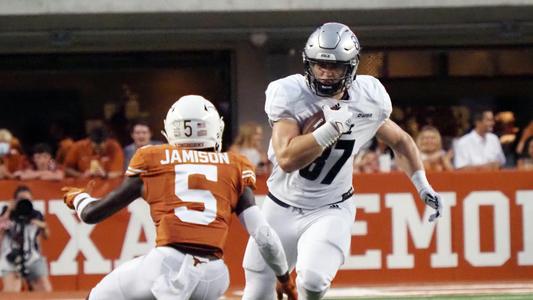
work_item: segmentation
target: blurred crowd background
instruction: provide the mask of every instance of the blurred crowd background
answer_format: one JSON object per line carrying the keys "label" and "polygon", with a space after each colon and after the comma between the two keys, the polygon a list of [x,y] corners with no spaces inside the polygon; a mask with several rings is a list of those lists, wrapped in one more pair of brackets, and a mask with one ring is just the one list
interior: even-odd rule
{"label": "blurred crowd background", "polygon": [[[426,171],[449,171],[457,169],[478,170],[498,170],[503,168],[510,169],[533,170],[533,120],[521,127],[517,127],[515,113],[511,111],[502,111],[495,113],[489,108],[484,108],[473,111],[465,106],[434,107],[427,106],[420,109],[410,106],[394,108],[392,118],[396,122],[414,138],[421,152]],[[164,143],[161,139],[153,136],[153,131],[148,122],[143,119],[128,119],[127,115],[113,116],[124,120],[127,127],[113,128],[112,120],[91,120],[86,122],[87,129],[85,135],[81,137],[67,133],[65,129],[52,125],[49,129],[53,135],[52,139],[33,144],[24,143],[7,128],[0,129],[0,179],[31,180],[62,180],[66,177],[83,178],[97,177],[102,178],[114,178],[122,176],[135,150],[146,145]],[[246,156],[256,166],[258,174],[269,174],[271,167],[264,144],[268,137],[263,132],[269,130],[256,122],[247,122],[240,125],[237,133],[225,150],[238,152]],[[394,153],[380,140],[374,139],[360,150],[354,161],[354,173],[388,172],[397,170],[397,163],[394,158]],[[466,144],[459,141],[467,139],[473,134],[480,138],[480,144]]]}

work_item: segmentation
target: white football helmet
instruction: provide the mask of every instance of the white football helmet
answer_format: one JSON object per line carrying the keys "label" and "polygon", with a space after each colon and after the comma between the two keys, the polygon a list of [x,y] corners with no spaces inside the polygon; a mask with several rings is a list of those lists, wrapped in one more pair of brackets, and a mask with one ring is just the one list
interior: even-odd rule
{"label": "white football helmet", "polygon": [[[359,59],[360,45],[358,39],[348,26],[340,23],[335,23],[326,23],[319,27],[312,33],[308,39],[302,54],[304,63],[305,75],[308,84],[315,94],[322,97],[330,97],[340,92],[344,89],[348,89],[355,78]],[[344,67],[344,75],[338,82],[331,84],[324,83],[317,79],[311,69],[312,65],[320,62],[333,64]]]}
{"label": "white football helmet", "polygon": [[176,145],[191,149],[196,149],[213,148],[217,151],[220,151],[222,146],[222,136],[224,128],[224,123],[217,110],[211,102],[201,96],[195,95],[186,95],[177,100],[170,108],[164,121],[164,129],[163,134],[167,139],[169,144]]}

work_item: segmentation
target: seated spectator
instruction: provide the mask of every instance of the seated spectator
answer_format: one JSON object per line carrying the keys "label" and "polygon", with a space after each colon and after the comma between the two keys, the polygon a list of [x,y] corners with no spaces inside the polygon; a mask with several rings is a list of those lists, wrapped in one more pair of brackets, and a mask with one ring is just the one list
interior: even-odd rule
{"label": "seated spectator", "polygon": [[389,172],[397,169],[397,161],[395,157],[394,153],[391,148],[387,145],[379,138],[374,138],[373,144],[370,148],[376,153],[379,164],[379,172]]}
{"label": "seated spectator", "polygon": [[44,180],[62,180],[64,177],[64,171],[56,163],[52,158],[52,151],[49,145],[45,144],[38,144],[33,148],[32,164],[30,167],[24,170],[18,171],[13,174],[15,178],[23,180],[39,179]]}
{"label": "seated spectator", "polygon": [[421,154],[421,157],[426,171],[443,171],[452,170],[453,168],[451,161],[451,156],[443,150],[442,143],[442,139],[440,133],[437,128],[430,126],[424,126],[419,133],[416,139],[416,142]]}
{"label": "seated spectator", "polygon": [[58,148],[56,153],[56,157],[55,159],[58,164],[62,165],[65,163],[66,157],[70,149],[74,144],[74,140],[69,137],[67,137],[59,141]]}
{"label": "seated spectator", "polygon": [[355,159],[353,173],[380,173],[380,165],[379,158],[377,153],[368,149],[361,152],[357,155]]}
{"label": "seated spectator", "polygon": [[25,169],[28,164],[27,159],[23,154],[18,139],[14,138],[9,130],[5,129],[0,129],[0,179],[8,179],[13,178],[13,173],[17,171]]}
{"label": "seated spectator", "polygon": [[498,136],[506,159],[505,167],[514,167],[516,164],[515,146],[517,138],[517,133],[519,130],[515,125],[515,117],[513,112],[509,111],[503,111],[496,114],[495,119],[494,133]]}
{"label": "seated spectator", "polygon": [[124,164],[124,169],[127,169],[129,162],[136,150],[144,146],[148,145],[152,145],[161,144],[161,141],[151,140],[152,134],[151,130],[147,122],[142,121],[138,121],[133,124],[130,133],[133,142],[125,147],[124,148],[124,157],[125,155]]}
{"label": "seated spectator", "polygon": [[492,133],[494,122],[494,117],[492,111],[488,110],[483,110],[473,114],[474,129],[469,133],[460,138],[455,144],[454,149],[454,164],[457,169],[472,170],[498,170],[505,162],[505,157],[498,137]]}
{"label": "seated spectator", "polygon": [[523,130],[520,137],[519,141],[516,147],[516,153],[520,155],[521,154],[524,152],[525,144],[528,139],[533,136],[533,119]]}
{"label": "seated spectator", "polygon": [[67,155],[65,163],[65,172],[67,176],[79,178],[97,177],[108,178],[115,178],[123,175],[124,155],[121,147],[117,141],[108,137],[107,131],[101,126],[92,129],[89,133],[89,137],[85,139],[75,142],[72,146]]}
{"label": "seated spectator", "polygon": [[519,170],[533,170],[533,136],[530,136],[526,141],[524,144],[524,150],[519,159],[518,162],[517,166]]}
{"label": "seated spectator", "polygon": [[270,163],[265,152],[262,148],[263,130],[259,124],[253,122],[249,122],[240,126],[238,135],[229,149],[230,152],[237,152],[247,157],[256,168],[256,174],[264,174],[270,172]]}

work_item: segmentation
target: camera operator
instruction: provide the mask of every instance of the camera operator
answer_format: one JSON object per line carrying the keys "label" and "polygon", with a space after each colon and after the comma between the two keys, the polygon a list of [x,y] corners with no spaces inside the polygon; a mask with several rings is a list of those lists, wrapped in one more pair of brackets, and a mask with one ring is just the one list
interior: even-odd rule
{"label": "camera operator", "polygon": [[0,214],[0,239],[1,243],[0,262],[0,269],[3,281],[3,291],[8,292],[17,292],[21,291],[24,280],[28,285],[28,289],[32,291],[51,291],[52,289],[48,276],[48,269],[46,259],[41,253],[40,246],[40,240],[41,236],[46,239],[49,235],[49,229],[42,214],[38,211],[33,209],[33,205],[31,201],[33,197],[30,189],[25,186],[18,186],[14,193],[14,200],[5,207]]}

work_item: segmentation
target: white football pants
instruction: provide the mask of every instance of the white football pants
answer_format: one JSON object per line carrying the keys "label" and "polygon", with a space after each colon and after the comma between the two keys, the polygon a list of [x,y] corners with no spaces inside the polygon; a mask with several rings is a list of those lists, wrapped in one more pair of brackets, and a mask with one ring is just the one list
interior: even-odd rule
{"label": "white football pants", "polygon": [[186,255],[170,247],[156,247],[147,254],[122,264],[102,279],[91,291],[88,300],[149,300],[156,299],[161,300],[169,299],[214,300],[222,296],[229,286],[229,273],[227,267],[222,259],[211,261],[199,257],[201,262],[195,265],[192,255]]}
{"label": "white football pants", "polygon": [[[291,207],[285,208],[273,202],[267,197],[262,207],[262,211],[270,225],[275,229],[280,238],[287,256],[290,269],[296,268],[297,277],[296,282],[300,300],[320,299],[328,289],[339,268],[349,254],[351,238],[351,228],[355,219],[355,205],[353,197],[339,204],[310,210]],[[249,239],[243,262],[245,270],[246,284],[243,297],[244,300],[266,300],[275,299],[275,290],[276,278],[274,273],[266,264],[259,252],[256,244],[253,239]]]}

